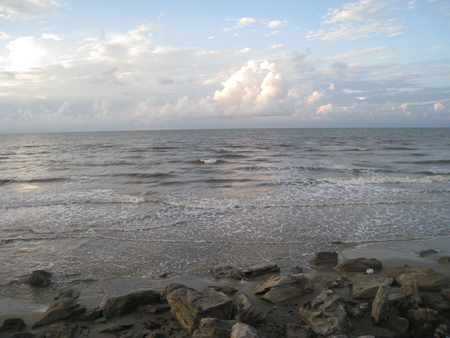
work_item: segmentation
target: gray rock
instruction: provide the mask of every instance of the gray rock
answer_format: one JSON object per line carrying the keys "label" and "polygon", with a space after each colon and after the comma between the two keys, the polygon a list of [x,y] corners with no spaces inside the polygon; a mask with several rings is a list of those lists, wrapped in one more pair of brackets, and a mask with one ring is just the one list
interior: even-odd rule
{"label": "gray rock", "polygon": [[324,285],[325,287],[330,288],[338,288],[346,286],[346,281],[344,277],[340,275],[328,276],[324,276],[318,275],[313,278],[312,281],[316,283],[320,283]]}
{"label": "gray rock", "polygon": [[413,267],[405,265],[401,267],[386,269],[382,271],[386,276],[393,277],[399,285],[403,285],[407,283],[416,282],[419,289],[426,291],[439,291],[449,285],[450,285],[450,279],[446,276],[429,268],[420,266]]}
{"label": "gray rock", "polygon": [[439,264],[450,264],[450,256],[443,256],[439,258],[438,261]]}
{"label": "gray rock", "polygon": [[250,325],[254,325],[262,321],[266,318],[266,314],[261,307],[252,300],[249,296],[242,292],[238,292],[232,298],[236,307],[235,319],[243,323]]}
{"label": "gray rock", "polygon": [[399,321],[398,325],[403,323],[403,320],[398,320],[399,308],[406,308],[408,304],[406,296],[401,290],[385,285],[379,287],[379,289],[372,304],[372,309],[371,314],[373,319],[375,323],[391,328],[396,328],[393,324],[395,321]]}
{"label": "gray rock", "polygon": [[211,268],[210,271],[215,279],[224,279],[229,278],[241,280],[247,278],[242,270],[229,265],[224,265],[226,266],[216,266]]}
{"label": "gray rock", "polygon": [[75,337],[75,335],[77,327],[76,325],[70,324],[60,323],[62,324],[55,324],[51,325],[43,332],[39,335],[39,338],[71,338]]}
{"label": "gray rock", "polygon": [[273,303],[281,302],[293,298],[302,296],[314,292],[314,283],[302,274],[295,275],[280,276],[276,277],[272,276],[269,280],[259,285],[255,289],[254,294]]}
{"label": "gray rock", "polygon": [[319,252],[310,260],[310,264],[316,266],[321,266],[326,265],[334,267],[339,264],[338,263],[338,253],[336,252]]}
{"label": "gray rock", "polygon": [[340,297],[331,290],[329,289],[324,289],[321,294],[316,297],[312,302],[305,303],[299,310],[299,315],[302,320],[310,326],[317,335],[327,336],[344,333],[352,326],[348,320],[344,307],[339,304]]}
{"label": "gray rock", "polygon": [[352,298],[357,299],[362,299],[371,298],[375,297],[379,287],[383,285],[390,285],[394,282],[393,278],[378,274],[367,274],[369,275],[362,274],[358,274],[350,278],[350,282],[352,285]]}
{"label": "gray rock", "polygon": [[280,268],[277,263],[271,262],[265,262],[267,263],[262,263],[254,265],[249,268],[245,271],[245,275],[250,276],[248,277],[253,277],[261,275],[280,271]]}
{"label": "gray rock", "polygon": [[317,336],[316,335],[309,326],[301,325],[297,323],[290,323],[286,325],[286,334],[287,338],[314,338]]}
{"label": "gray rock", "polygon": [[343,262],[339,264],[335,267],[335,270],[344,275],[355,273],[361,273],[366,272],[367,269],[380,270],[383,268],[381,262],[377,259],[373,258],[369,259],[365,258],[358,258],[354,259],[350,259]]}
{"label": "gray rock", "polygon": [[137,312],[141,313],[154,314],[158,314],[170,311],[170,306],[167,304],[158,304],[154,305],[140,305],[134,310]]}
{"label": "gray rock", "polygon": [[426,250],[420,251],[419,254],[420,257],[425,257],[432,254],[436,254],[439,252],[433,249],[428,249]]}
{"label": "gray rock", "polygon": [[52,282],[51,278],[52,274],[44,270],[36,270],[31,273],[31,274],[28,281],[29,284],[35,286],[42,286],[44,287],[50,285]]}
{"label": "gray rock", "polygon": [[43,318],[39,321],[34,324],[33,327],[34,328],[52,323],[64,319],[68,319],[72,317],[78,316],[86,311],[86,307],[83,305],[70,298],[63,298],[52,303],[49,307],[45,313]]}
{"label": "gray rock", "polygon": [[294,266],[291,270],[293,274],[299,274],[304,272],[302,267],[296,266]]}
{"label": "gray rock", "polygon": [[[6,338],[37,338],[37,337],[34,333],[28,332],[17,332],[19,333],[14,333],[7,336]],[[0,337],[4,338],[4,336],[2,334]]]}
{"label": "gray rock", "polygon": [[233,320],[222,320],[214,318],[204,318],[200,320],[197,337],[220,338],[229,338],[231,334],[233,325],[237,322]]}
{"label": "gray rock", "polygon": [[171,308],[171,312],[181,325],[183,327],[192,333],[195,329],[197,329],[202,318],[214,318],[226,320],[232,319],[233,307],[233,300],[223,293],[212,290],[202,291],[201,292],[187,288],[180,288],[166,295],[168,302]]}
{"label": "gray rock", "polygon": [[256,329],[255,328],[243,323],[238,322],[234,326],[233,324],[232,331],[230,337],[231,338],[264,338],[264,335]]}
{"label": "gray rock", "polygon": [[239,291],[237,289],[231,286],[227,285],[218,285],[214,286],[210,286],[210,288],[216,291],[221,292],[231,297]]}
{"label": "gray rock", "polygon": [[441,295],[445,301],[450,301],[450,289],[446,288],[448,289],[442,289],[441,291]]}
{"label": "gray rock", "polygon": [[26,326],[25,322],[20,318],[9,318],[4,321],[2,326],[0,328],[0,334],[1,332],[10,331],[19,331],[23,330]]}
{"label": "gray rock", "polygon": [[134,325],[132,324],[116,324],[118,325],[113,325],[102,329],[102,330],[98,331],[101,333],[114,332],[116,332],[131,328]]}
{"label": "gray rock", "polygon": [[70,319],[73,321],[94,321],[98,319],[103,316],[103,309],[99,307],[97,307],[85,313],[75,316]]}
{"label": "gray rock", "polygon": [[135,310],[137,306],[142,305],[154,304],[159,302],[161,297],[160,293],[152,290],[142,290],[140,291],[136,291],[123,296],[116,297],[108,299],[106,303],[103,308],[103,313],[106,318],[111,318],[117,316],[122,316],[130,313]]}
{"label": "gray rock", "polygon": [[419,293],[419,289],[417,284],[416,281],[408,281],[410,282],[405,282],[400,288],[403,293],[412,299],[412,303],[419,304],[422,302],[421,297]]}
{"label": "gray rock", "polygon": [[430,294],[424,294],[422,297],[422,305],[431,309],[432,309],[440,311],[445,311],[450,310],[450,302],[448,302],[442,299],[440,299]]}
{"label": "gray rock", "polygon": [[164,288],[164,289],[161,296],[161,300],[166,300],[168,294],[178,289],[183,288],[188,288],[186,285],[178,283],[172,283],[168,285]]}

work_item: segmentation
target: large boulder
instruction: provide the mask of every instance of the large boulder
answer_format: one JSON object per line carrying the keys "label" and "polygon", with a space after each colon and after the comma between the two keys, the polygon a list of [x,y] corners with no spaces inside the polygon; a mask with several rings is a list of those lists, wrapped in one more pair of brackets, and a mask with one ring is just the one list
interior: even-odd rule
{"label": "large boulder", "polygon": [[210,269],[210,271],[215,279],[224,279],[229,278],[241,280],[247,278],[242,270],[229,265],[224,265],[226,266],[215,266]]}
{"label": "large boulder", "polygon": [[106,318],[111,318],[117,316],[122,316],[130,313],[135,310],[138,306],[143,305],[153,304],[159,302],[161,297],[160,293],[152,290],[139,290],[126,295],[112,298],[108,299],[106,303],[103,307],[103,313]]}
{"label": "large boulder", "polygon": [[419,266],[412,267],[412,266],[405,265],[401,267],[392,268],[383,270],[383,273],[387,276],[394,278],[398,284],[402,285],[413,282],[416,282],[419,289],[425,291],[440,291],[444,288],[450,285],[450,279],[446,276],[441,273],[437,272],[430,268]]}
{"label": "large boulder", "polygon": [[254,294],[273,303],[281,302],[293,298],[302,296],[314,292],[314,283],[302,274],[281,276],[276,277],[272,276],[269,280],[259,285],[255,289]]}
{"label": "large boulder", "polygon": [[86,311],[86,307],[77,302],[73,299],[69,298],[63,298],[52,303],[44,314],[44,317],[33,325],[33,329],[34,328],[56,322],[57,321],[74,317],[80,315]]}
{"label": "large boulder", "polygon": [[365,272],[369,269],[375,270],[381,270],[383,267],[381,262],[377,259],[373,258],[369,259],[365,258],[358,258],[354,259],[350,259],[343,262],[335,266],[335,270],[344,275],[355,273],[360,273]]}
{"label": "large boulder", "polygon": [[385,285],[390,285],[394,282],[393,278],[378,274],[358,274],[350,278],[350,284],[352,284],[352,298],[356,299],[360,299],[373,298],[377,293],[380,286]]}
{"label": "large boulder", "polygon": [[372,304],[372,309],[371,314],[375,324],[378,324],[402,333],[406,332],[409,325],[409,321],[402,317],[398,316],[401,309],[405,309],[409,306],[407,296],[400,290],[387,285],[379,286],[379,289]]}
{"label": "large boulder", "polygon": [[199,325],[202,318],[215,318],[225,320],[231,320],[233,313],[233,302],[231,298],[220,292],[213,290],[198,291],[187,288],[180,288],[167,295],[167,300],[171,308],[172,313],[181,325],[190,332],[193,332]]}
{"label": "large boulder", "polygon": [[10,319],[6,319],[3,324],[0,328],[0,335],[2,332],[9,331],[19,331],[23,330],[26,326],[25,322],[20,318],[8,318]]}
{"label": "large boulder", "polygon": [[300,319],[309,325],[314,332],[316,334],[320,336],[329,336],[333,334],[337,335],[345,332],[352,326],[348,320],[346,312],[343,306],[339,303],[340,297],[330,289],[324,289],[321,294],[316,297],[312,302],[305,303],[299,310]]}
{"label": "large boulder", "polygon": [[274,262],[268,262],[264,263],[260,263],[252,266],[243,272],[249,277],[253,277],[261,275],[270,273],[279,272],[280,268],[278,264]]}
{"label": "large boulder", "polygon": [[233,296],[233,300],[236,307],[235,319],[241,322],[246,324],[253,325],[258,323],[262,321],[266,318],[266,314],[261,307],[252,300],[249,296],[242,292],[238,292]]}

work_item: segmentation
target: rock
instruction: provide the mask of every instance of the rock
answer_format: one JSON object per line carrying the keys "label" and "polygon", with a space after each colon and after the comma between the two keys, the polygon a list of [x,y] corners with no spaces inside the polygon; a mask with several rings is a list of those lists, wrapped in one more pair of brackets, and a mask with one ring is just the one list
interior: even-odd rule
{"label": "rock", "polygon": [[154,304],[159,302],[161,297],[160,293],[152,290],[142,290],[140,291],[136,291],[123,296],[116,297],[108,299],[106,303],[103,308],[103,313],[106,318],[111,318],[117,316],[122,316],[130,313],[135,310],[137,306],[142,305]]}
{"label": "rock", "polygon": [[34,328],[52,323],[64,319],[68,319],[74,317],[83,313],[86,311],[86,307],[83,305],[70,298],[63,298],[52,303],[49,307],[45,313],[43,318],[39,321],[34,324],[33,327]]}
{"label": "rock", "polygon": [[52,274],[44,270],[36,270],[31,273],[31,274],[28,281],[29,284],[35,286],[42,286],[44,287],[49,285],[53,282],[51,280]]}
{"label": "rock", "polygon": [[413,303],[417,304],[421,304],[422,301],[419,293],[419,289],[417,285],[416,281],[409,281],[411,282],[406,282],[401,286],[400,290],[407,296],[411,298]]}
{"label": "rock", "polygon": [[231,334],[233,325],[237,322],[233,320],[222,320],[214,318],[204,318],[200,320],[198,331],[202,336],[198,335],[196,336],[204,337],[225,338],[229,338]]}
{"label": "rock", "polygon": [[230,338],[263,338],[264,336],[256,329],[255,328],[243,323],[237,322],[239,323],[234,324],[232,328],[232,332],[231,333]]}
{"label": "rock", "polygon": [[252,277],[275,272],[279,272],[280,268],[277,263],[272,262],[268,262],[266,263],[262,263],[255,265],[254,265],[249,268],[244,272],[246,276]]}
{"label": "rock", "polygon": [[386,269],[382,272],[387,276],[395,278],[396,282],[401,285],[403,285],[407,283],[416,282],[419,289],[426,291],[439,291],[444,288],[450,284],[450,279],[446,276],[429,268],[419,266],[413,267],[406,265],[401,267]]}
{"label": "rock", "polygon": [[286,325],[286,334],[287,338],[314,338],[317,336],[316,335],[309,326],[299,325],[301,324],[295,323],[290,323]]}
{"label": "rock", "polygon": [[166,300],[168,294],[178,289],[183,288],[188,288],[186,285],[178,283],[171,283],[165,287],[161,296],[161,300]]}
{"label": "rock", "polygon": [[224,265],[226,266],[216,266],[211,268],[210,271],[215,279],[222,279],[231,278],[240,280],[246,278],[244,272],[240,269],[233,267],[229,265]]}
{"label": "rock", "polygon": [[443,256],[439,258],[438,261],[439,264],[450,264],[450,256]]}
{"label": "rock", "polygon": [[0,328],[0,334],[1,332],[10,331],[19,331],[23,330],[26,326],[25,322],[20,318],[9,318],[4,321],[2,326]]}
{"label": "rock", "polygon": [[302,267],[296,266],[294,266],[291,270],[293,274],[299,274],[304,272]]}
{"label": "rock", "polygon": [[99,307],[97,307],[85,313],[72,317],[71,320],[76,321],[94,321],[98,319],[103,316],[103,309]]}
{"label": "rock", "polygon": [[432,254],[436,254],[439,252],[433,249],[428,249],[426,250],[420,251],[419,254],[420,257],[425,257]]}
{"label": "rock", "polygon": [[238,290],[231,286],[227,285],[218,285],[216,286],[210,286],[210,288],[215,290],[216,291],[224,293],[226,295],[231,297],[232,296],[238,292]]}
{"label": "rock", "polygon": [[143,338],[170,338],[167,336],[162,332],[156,331],[154,331],[149,333]]}
{"label": "rock", "polygon": [[310,264],[316,266],[323,266],[325,265],[334,267],[339,264],[338,263],[338,253],[336,252],[319,252],[310,260]]}
{"label": "rock", "polygon": [[394,281],[393,277],[388,277],[383,275],[375,274],[373,275],[357,274],[350,279],[350,283],[352,284],[352,298],[357,299],[374,298],[380,286],[385,285],[391,285]]}
{"label": "rock", "polygon": [[449,301],[450,301],[450,289],[442,289],[441,292],[441,294],[444,300]]}
{"label": "rock", "polygon": [[422,305],[431,309],[437,310],[440,311],[445,311],[450,310],[450,302],[440,299],[430,294],[426,294],[422,296]]}
{"label": "rock", "polygon": [[233,307],[233,302],[231,298],[220,292],[212,290],[203,291],[199,292],[188,288],[180,288],[166,295],[168,302],[171,308],[171,312],[181,325],[183,327],[192,333],[199,325],[201,319],[210,317],[219,319],[228,320],[232,319]]}
{"label": "rock", "polygon": [[330,276],[324,276],[318,275],[320,276],[316,276],[311,280],[314,282],[323,284],[325,287],[330,288],[335,288],[344,287],[346,284],[345,278],[340,275]]}
{"label": "rock", "polygon": [[[28,332],[17,332],[19,333],[14,333],[7,336],[6,338],[37,338],[37,337],[34,333]],[[4,337],[2,334],[0,337]]]}
{"label": "rock", "polygon": [[39,335],[39,338],[71,338],[75,337],[76,329],[77,331],[77,326],[72,324],[68,324],[62,323],[60,324],[54,324],[49,326],[44,332]]}
{"label": "rock", "polygon": [[259,285],[255,289],[254,294],[273,303],[277,303],[289,299],[312,293],[314,289],[314,283],[305,277],[304,274],[299,274],[295,275],[280,276],[276,277],[272,276],[268,281]]}
{"label": "rock", "polygon": [[321,294],[316,297],[312,302],[305,303],[299,310],[300,319],[307,323],[317,335],[328,336],[335,334],[339,334],[343,333],[351,327],[351,325],[347,317],[346,312],[343,306],[339,304],[340,297],[330,289],[324,289]]}
{"label": "rock", "polygon": [[365,258],[358,258],[354,259],[350,259],[343,262],[335,266],[335,270],[341,274],[345,275],[353,273],[359,273],[366,272],[367,269],[380,270],[383,268],[381,262],[377,259],[373,258],[369,259]]}
{"label": "rock", "polygon": [[232,298],[236,307],[235,319],[241,322],[249,325],[253,325],[258,323],[262,321],[266,318],[266,314],[261,307],[252,300],[249,296],[242,292],[238,292]]}
{"label": "rock", "polygon": [[410,322],[403,318],[398,316],[400,308],[406,308],[408,304],[406,295],[401,290],[393,288],[384,284],[383,286],[380,286],[372,305],[372,317],[375,323],[402,333],[406,332]]}
{"label": "rock", "polygon": [[56,300],[66,298],[78,299],[80,292],[76,290],[72,289],[67,289],[65,290],[61,290],[58,294],[58,295],[53,298]]}

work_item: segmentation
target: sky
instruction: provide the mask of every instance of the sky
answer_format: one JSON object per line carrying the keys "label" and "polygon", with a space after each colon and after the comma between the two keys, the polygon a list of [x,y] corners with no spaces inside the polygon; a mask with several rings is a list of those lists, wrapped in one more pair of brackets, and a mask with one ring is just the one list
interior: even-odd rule
{"label": "sky", "polygon": [[52,132],[110,130],[239,128],[382,127],[450,127],[450,0],[362,0],[356,1],[270,0],[162,0],[142,1],[54,0],[0,0],[0,133]]}

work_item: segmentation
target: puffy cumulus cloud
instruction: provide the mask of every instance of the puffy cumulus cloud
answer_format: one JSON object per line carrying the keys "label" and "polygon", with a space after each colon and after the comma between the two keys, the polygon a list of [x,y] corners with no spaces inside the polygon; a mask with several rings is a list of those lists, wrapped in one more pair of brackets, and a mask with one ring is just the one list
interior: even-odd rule
{"label": "puffy cumulus cloud", "polygon": [[398,24],[395,18],[390,17],[397,9],[393,7],[393,1],[359,0],[361,1],[344,4],[341,8],[331,9],[324,16],[325,21],[322,24],[334,26],[328,30],[322,29],[314,31],[308,31],[307,38],[312,40],[317,39],[328,41],[339,40],[353,40],[359,38],[366,38],[378,35],[383,35],[391,37],[402,34],[406,27]]}
{"label": "puffy cumulus cloud", "polygon": [[325,115],[333,111],[333,107],[331,103],[329,103],[329,104],[321,106],[318,108],[316,114],[319,115]]}
{"label": "puffy cumulus cloud", "polygon": [[10,61],[10,65],[5,68],[8,71],[15,71],[22,70],[40,65],[42,61],[41,60],[47,53],[44,47],[38,43],[37,39],[33,37],[29,36],[30,37],[21,37],[14,40],[8,43],[6,47],[10,52],[8,59]]}
{"label": "puffy cumulus cloud", "polygon": [[445,108],[445,106],[441,103],[435,103],[434,106],[434,110],[437,111],[444,110]]}
{"label": "puffy cumulus cloud", "polygon": [[288,20],[281,21],[279,20],[274,20],[266,23],[267,27],[271,28],[275,28],[287,25],[291,22]]}
{"label": "puffy cumulus cloud", "polygon": [[0,0],[0,16],[8,19],[14,17],[39,17],[54,13],[60,5],[60,0]]}
{"label": "puffy cumulus cloud", "polygon": [[[153,96],[143,101],[139,102],[135,110],[134,117],[138,118],[148,124],[158,119],[173,118],[200,119],[221,118],[242,118],[276,116],[297,116],[302,107],[315,104],[321,99],[323,92],[313,91],[314,86],[309,83],[301,82],[294,78],[290,78],[278,71],[274,62],[250,60],[243,66],[222,83],[222,88],[201,99],[194,99],[186,96],[171,104],[162,102],[157,98]],[[292,68],[292,59],[280,67],[288,65]]]}

